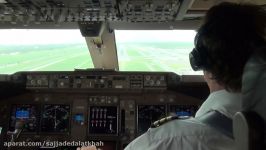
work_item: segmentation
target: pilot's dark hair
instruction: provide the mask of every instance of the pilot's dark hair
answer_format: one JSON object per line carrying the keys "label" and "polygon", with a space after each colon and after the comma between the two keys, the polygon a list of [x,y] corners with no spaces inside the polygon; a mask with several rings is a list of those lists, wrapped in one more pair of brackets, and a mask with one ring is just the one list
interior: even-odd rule
{"label": "pilot's dark hair", "polygon": [[195,47],[203,57],[203,61],[204,65],[203,69],[212,73],[214,78],[219,84],[224,85],[227,90],[232,91],[241,91],[241,83],[243,70],[245,65],[247,61],[254,52],[259,53],[265,57],[266,43],[265,37],[266,27],[266,14],[265,10],[261,7],[256,5],[246,4],[238,4],[225,2],[213,7],[207,12],[203,25],[199,29],[197,34],[195,38]]}

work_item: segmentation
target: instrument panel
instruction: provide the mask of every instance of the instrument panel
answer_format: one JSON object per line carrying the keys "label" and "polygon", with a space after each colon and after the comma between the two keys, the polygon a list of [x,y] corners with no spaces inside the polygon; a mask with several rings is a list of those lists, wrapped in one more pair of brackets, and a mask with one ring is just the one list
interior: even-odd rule
{"label": "instrument panel", "polygon": [[150,127],[152,123],[156,121],[165,117],[166,117],[166,106],[164,105],[139,105],[138,108],[138,112],[137,116],[138,120],[138,134],[142,134],[147,131],[149,127]]}
{"label": "instrument panel", "polygon": [[134,75],[127,72],[122,73],[118,74],[115,72],[111,74],[102,73],[102,75],[97,74],[93,73],[88,75],[83,72],[73,74],[70,72],[61,73],[53,72],[48,73],[33,73],[26,75],[26,87],[29,89],[37,88],[60,89],[68,88],[77,89],[137,89],[160,88],[166,88],[169,81],[177,82],[179,80],[179,76],[177,76],[173,73],[164,74],[160,73],[154,74],[147,73]]}
{"label": "instrument panel", "polygon": [[25,122],[25,125],[24,132],[37,132],[38,128],[37,129],[38,125],[37,108],[35,105],[13,105],[11,109],[11,115],[9,125],[9,130],[15,130],[15,125],[18,120]]}
{"label": "instrument panel", "polygon": [[23,1],[15,0],[9,1],[5,0],[0,3],[1,10],[0,15],[2,17],[1,22],[6,22],[12,24],[20,24],[25,25],[50,23],[57,24],[82,21],[98,22],[99,21],[109,21],[132,22],[163,22],[174,21],[177,19],[176,15],[179,11],[180,5],[180,1],[170,0],[165,1],[157,0],[142,1],[136,0],[129,0],[131,1],[123,0],[118,1],[114,0],[78,0],[74,1],[68,0],[59,0],[55,1],[47,0],[31,0]]}
{"label": "instrument panel", "polygon": [[50,132],[61,133],[65,133],[69,132],[70,122],[70,105],[56,105],[46,104],[45,106],[44,104],[41,122],[41,132]]}
{"label": "instrument panel", "polygon": [[118,132],[118,115],[117,106],[90,106],[89,109],[89,123],[88,121],[89,129],[89,133],[94,134],[105,134],[116,135]]}
{"label": "instrument panel", "polygon": [[[0,149],[7,149],[3,144],[4,141],[10,141],[10,136],[7,131],[16,131],[16,122],[23,122],[23,129],[17,141],[32,141],[49,142],[53,141],[70,142],[83,142],[88,141],[96,143],[105,143],[97,147],[106,150],[119,150],[123,148],[138,136],[146,132],[154,121],[170,115],[177,115],[181,117],[193,116],[202,102],[200,98],[191,96],[171,89],[176,86],[182,86],[180,81],[181,77],[173,73],[166,73],[160,72],[156,73],[136,72],[91,72],[87,73],[81,72],[24,72],[14,75],[9,79],[13,79],[20,83],[24,83],[26,89],[25,93],[0,101],[1,106],[0,111],[0,127],[2,127],[2,133],[0,136]],[[73,146],[62,146],[56,148],[67,150],[75,149],[77,145]],[[49,148],[55,148],[57,147],[35,147],[32,149]]]}

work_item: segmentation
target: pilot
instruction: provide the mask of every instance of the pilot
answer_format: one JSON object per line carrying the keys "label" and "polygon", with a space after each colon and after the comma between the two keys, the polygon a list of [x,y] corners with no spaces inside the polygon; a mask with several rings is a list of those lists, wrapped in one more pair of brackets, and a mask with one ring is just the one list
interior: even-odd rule
{"label": "pilot", "polygon": [[265,38],[266,26],[266,13],[264,9],[258,6],[247,4],[236,4],[226,2],[212,7],[207,13],[203,24],[199,29],[195,38],[195,47],[190,54],[191,67],[195,70],[203,70],[204,76],[210,90],[210,94],[197,112],[195,118],[185,119],[176,119],[179,117],[170,117],[157,122],[145,133],[137,138],[128,145],[124,150],[210,150],[235,149],[232,134],[232,116],[241,109],[241,80],[244,67],[247,61],[253,53],[261,54],[265,54],[266,40]]}
{"label": "pilot", "polygon": [[83,146],[85,147],[78,147],[77,150],[97,150],[96,147],[97,146],[89,146],[87,147]]}

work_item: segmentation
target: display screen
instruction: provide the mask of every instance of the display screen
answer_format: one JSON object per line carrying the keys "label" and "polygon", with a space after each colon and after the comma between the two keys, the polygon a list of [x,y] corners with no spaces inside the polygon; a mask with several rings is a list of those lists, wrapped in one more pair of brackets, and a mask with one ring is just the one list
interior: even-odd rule
{"label": "display screen", "polygon": [[74,124],[75,123],[80,125],[84,125],[85,119],[84,114],[75,114],[73,117]]}
{"label": "display screen", "polygon": [[15,127],[17,121],[23,121],[25,123],[24,127],[23,132],[37,132],[38,128],[38,120],[37,115],[38,117],[37,108],[35,105],[13,105],[12,108],[11,116],[10,120],[9,129],[11,131],[13,131]]}
{"label": "display screen", "polygon": [[117,107],[115,106],[93,106],[89,107],[89,134],[117,134],[118,130],[118,116]]}
{"label": "display screen", "polygon": [[19,119],[28,119],[29,117],[29,111],[27,110],[17,110],[16,113],[16,118]]}
{"label": "display screen", "polygon": [[44,105],[43,110],[41,122],[41,131],[44,132],[57,132],[62,133],[69,132],[70,124],[70,105],[61,105],[47,104],[49,105]]}
{"label": "display screen", "polygon": [[172,107],[171,105],[169,109],[170,111],[170,115],[176,115],[182,118],[183,116],[184,118],[194,116],[198,108],[197,106],[191,105],[172,105]]}
{"label": "display screen", "polygon": [[192,115],[191,112],[187,111],[178,111],[177,110],[176,115],[184,117],[191,116]]}
{"label": "display screen", "polygon": [[83,121],[84,121],[84,115],[80,114],[76,114],[74,117],[74,120],[78,122]]}
{"label": "display screen", "polygon": [[166,106],[164,105],[139,105],[138,108],[138,133],[141,134],[147,131],[149,127],[150,127],[152,123],[162,118],[166,117]]}

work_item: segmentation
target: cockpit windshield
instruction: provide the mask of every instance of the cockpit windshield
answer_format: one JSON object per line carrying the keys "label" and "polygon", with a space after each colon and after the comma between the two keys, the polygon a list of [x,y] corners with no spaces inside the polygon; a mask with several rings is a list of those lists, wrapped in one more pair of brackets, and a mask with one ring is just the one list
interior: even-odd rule
{"label": "cockpit windshield", "polygon": [[93,64],[86,43],[85,39],[81,35],[79,29],[73,30],[52,30],[44,29],[40,30],[34,29],[4,29],[0,31],[0,74],[11,74],[20,71],[73,71],[74,69],[78,69],[93,68]]}
{"label": "cockpit windshield", "polygon": [[[82,37],[78,29],[66,30],[32,29],[2,29],[0,32],[0,74],[11,74],[20,71],[72,71],[76,69],[81,69],[94,68],[93,62],[84,37]],[[120,71],[161,71],[174,72],[181,75],[196,74],[201,74],[201,72],[195,72],[191,69],[188,57],[188,55],[194,46],[193,42],[196,32],[193,30],[115,30],[115,34],[119,68]]]}
{"label": "cockpit windshield", "polygon": [[193,49],[194,45],[194,38],[197,31],[191,30],[116,30],[115,32],[117,51],[118,54],[119,70],[124,71],[167,71],[174,72],[178,74],[188,75],[189,74],[203,74],[200,72],[195,72],[191,69],[189,61],[189,52]]}

